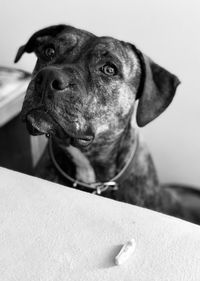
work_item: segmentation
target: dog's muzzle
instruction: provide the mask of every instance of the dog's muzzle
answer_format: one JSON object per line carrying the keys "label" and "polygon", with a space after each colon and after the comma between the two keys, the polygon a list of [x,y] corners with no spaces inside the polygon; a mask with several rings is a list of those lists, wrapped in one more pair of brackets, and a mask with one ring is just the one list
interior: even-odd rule
{"label": "dog's muzzle", "polygon": [[54,118],[50,115],[44,111],[40,109],[36,109],[31,111],[27,114],[25,121],[26,121],[26,125],[28,130],[31,135],[40,135],[44,134],[47,136],[53,136],[61,140],[66,140],[64,141],[71,144],[74,146],[83,148],[89,146],[93,141],[95,136],[91,128],[88,128],[85,132],[79,133],[80,134],[70,132],[66,129],[62,128]]}
{"label": "dog's muzzle", "polygon": [[65,72],[61,70],[54,67],[48,67],[43,69],[36,75],[35,80],[35,90],[37,93],[38,97],[42,99],[43,102],[45,99],[52,100],[53,100],[56,95],[68,92],[75,86],[75,84],[70,76]]}
{"label": "dog's muzzle", "polygon": [[62,69],[53,66],[45,67],[34,76],[30,89],[30,95],[32,95],[33,103],[30,103],[28,99],[23,104],[25,119],[29,133],[33,135],[39,135],[44,134],[49,135],[53,135],[58,138],[63,139],[70,139],[71,144],[77,147],[87,147],[93,142],[95,133],[91,126],[85,119],[83,112],[84,97],[87,96],[85,87],[77,70],[69,67]]}

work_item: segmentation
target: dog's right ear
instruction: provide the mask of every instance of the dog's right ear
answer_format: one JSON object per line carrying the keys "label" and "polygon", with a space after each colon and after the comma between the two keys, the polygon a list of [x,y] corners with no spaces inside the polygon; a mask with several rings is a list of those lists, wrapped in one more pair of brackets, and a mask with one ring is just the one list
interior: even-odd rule
{"label": "dog's right ear", "polygon": [[137,123],[141,128],[156,118],[168,107],[172,100],[175,94],[177,86],[181,83],[180,82],[176,75],[172,74],[164,68],[157,64],[153,61],[147,56],[142,53],[133,45],[132,46],[133,50],[137,56],[140,62],[141,70],[141,78],[137,96],[136,99],[138,99],[138,105],[137,109],[136,118]]}
{"label": "dog's right ear", "polygon": [[14,62],[17,63],[25,52],[28,53],[30,53],[34,51],[40,41],[42,37],[47,36],[55,37],[53,36],[55,36],[62,31],[68,26],[64,25],[53,25],[55,26],[51,26],[38,31],[34,33],[25,45],[23,45],[19,48],[15,58]]}

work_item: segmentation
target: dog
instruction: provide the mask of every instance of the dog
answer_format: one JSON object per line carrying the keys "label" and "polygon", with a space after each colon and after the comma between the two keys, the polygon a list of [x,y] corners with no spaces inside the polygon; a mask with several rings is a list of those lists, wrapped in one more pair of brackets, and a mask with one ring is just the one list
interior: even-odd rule
{"label": "dog", "polygon": [[89,32],[67,25],[55,25],[43,29],[33,34],[26,44],[20,47],[15,59],[17,63],[24,53],[35,53],[37,57],[37,62],[24,100],[21,114],[31,135],[38,135],[45,134],[49,139],[49,144],[42,156],[36,168],[36,175],[42,178],[106,197],[155,210],[200,224],[200,196],[197,190],[179,186],[162,186],[159,182],[151,155],[141,137],[138,128],[144,126],[159,116],[169,105],[172,101],[180,81],[176,76],[157,64],[132,44],[110,37],[99,37]]}

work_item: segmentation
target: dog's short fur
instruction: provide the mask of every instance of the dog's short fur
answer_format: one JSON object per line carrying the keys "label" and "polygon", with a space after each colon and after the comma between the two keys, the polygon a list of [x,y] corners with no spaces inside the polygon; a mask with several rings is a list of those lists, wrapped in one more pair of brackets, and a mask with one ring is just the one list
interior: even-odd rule
{"label": "dog's short fur", "polygon": [[[58,25],[46,28],[35,33],[26,44],[19,48],[15,61],[19,60],[24,52],[30,53],[34,51],[38,58],[24,102],[22,110],[22,117],[26,121],[28,130],[32,135],[45,134],[51,135],[55,156],[61,167],[69,175],[85,183],[91,184],[95,182],[105,182],[110,180],[124,168],[132,153],[133,149],[136,149],[129,169],[118,183],[119,189],[115,191],[105,191],[102,195],[112,198],[178,216],[192,221],[199,222],[199,211],[194,205],[194,199],[199,200],[199,194],[196,198],[195,191],[174,187],[160,187],[152,159],[138,132],[137,126],[144,126],[162,113],[172,101],[179,82],[178,78],[154,62],[142,53],[132,44],[109,37],[98,37],[88,32],[65,25]],[[52,163],[46,150],[37,168],[37,175],[44,178],[67,185],[72,184],[60,174]],[[184,204],[184,197],[192,199],[193,204]],[[133,119],[133,114],[136,109],[136,125]],[[138,99],[137,110],[136,103]]]}

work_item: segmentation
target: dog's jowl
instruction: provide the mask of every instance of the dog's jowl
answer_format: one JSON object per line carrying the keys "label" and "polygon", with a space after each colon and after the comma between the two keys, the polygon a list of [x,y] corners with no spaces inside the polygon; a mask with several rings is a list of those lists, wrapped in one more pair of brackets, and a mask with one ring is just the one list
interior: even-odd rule
{"label": "dog's jowl", "polygon": [[49,138],[49,149],[46,149],[36,169],[36,175],[65,185],[122,201],[149,208],[184,218],[192,221],[199,222],[199,209],[193,204],[185,204],[189,195],[191,201],[200,202],[198,192],[184,188],[173,186],[161,186],[158,181],[153,162],[149,153],[138,132],[138,127],[144,126],[160,115],[168,106],[172,100],[179,82],[177,77],[154,62],[140,51],[133,44],[108,37],[98,37],[89,32],[65,25],[56,25],[38,31],[30,38],[26,44],[19,48],[15,61],[16,63],[25,52],[29,53],[34,52],[38,59],[24,101],[22,111],[22,118],[26,122],[28,131],[33,135],[46,134]]}

